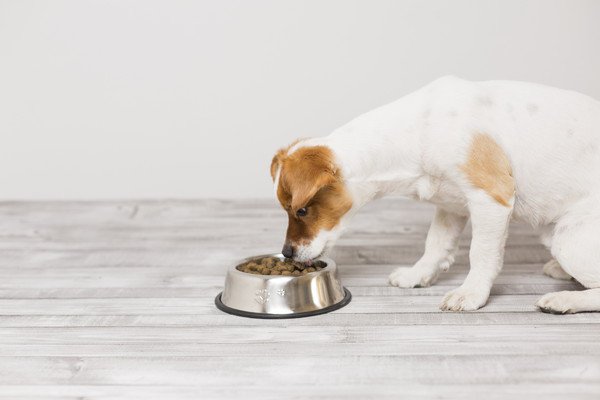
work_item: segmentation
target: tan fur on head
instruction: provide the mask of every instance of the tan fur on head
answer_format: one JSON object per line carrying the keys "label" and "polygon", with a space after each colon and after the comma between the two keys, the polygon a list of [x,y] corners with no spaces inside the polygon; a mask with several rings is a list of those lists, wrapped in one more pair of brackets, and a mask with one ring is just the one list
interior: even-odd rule
{"label": "tan fur on head", "polygon": [[514,180],[510,163],[506,155],[502,149],[489,135],[480,133],[473,137],[470,148],[467,161],[461,167],[473,185],[485,191],[498,202],[505,206],[509,206],[509,201],[513,197],[515,190]]}
{"label": "tan fur on head", "polygon": [[[337,226],[343,215],[352,207],[352,201],[343,182],[341,174],[335,163],[333,153],[327,146],[307,146],[295,150],[292,154],[288,154],[289,147],[281,150],[275,155],[271,167],[271,174],[274,180],[278,169],[279,173],[277,196],[282,206],[288,212],[289,222],[287,236],[287,240],[295,244],[310,242],[322,229],[329,230]],[[304,207],[308,210],[306,216],[299,218],[296,214],[297,210]]]}

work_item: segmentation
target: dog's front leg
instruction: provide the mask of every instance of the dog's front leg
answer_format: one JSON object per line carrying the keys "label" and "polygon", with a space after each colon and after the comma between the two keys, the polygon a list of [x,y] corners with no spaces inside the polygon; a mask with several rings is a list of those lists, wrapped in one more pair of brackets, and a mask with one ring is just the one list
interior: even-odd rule
{"label": "dog's front leg", "polygon": [[441,270],[447,270],[454,261],[454,254],[456,250],[458,239],[466,223],[467,217],[454,214],[446,211],[438,207],[436,211],[427,236],[424,254],[416,264],[412,267],[400,267],[395,269],[389,276],[389,281],[392,285],[404,288],[421,287],[427,287],[435,282]]}
{"label": "dog's front leg", "polygon": [[502,205],[483,192],[479,191],[469,198],[468,205],[471,216],[472,232],[472,238],[470,252],[470,270],[464,282],[460,287],[449,292],[445,296],[440,307],[442,310],[459,311],[466,311],[475,310],[483,306],[488,298],[494,281],[501,269],[503,264],[504,248],[511,214],[513,208],[514,198],[511,198],[508,206]]}

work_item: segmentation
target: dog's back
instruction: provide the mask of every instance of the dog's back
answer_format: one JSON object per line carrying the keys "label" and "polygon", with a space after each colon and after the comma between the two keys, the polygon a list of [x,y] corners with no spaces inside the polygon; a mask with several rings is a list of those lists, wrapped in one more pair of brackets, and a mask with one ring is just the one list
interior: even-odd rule
{"label": "dog's back", "polygon": [[394,102],[364,114],[337,130],[331,137],[347,142],[349,136],[376,131],[387,140],[380,141],[386,148],[377,150],[383,157],[389,150],[405,153],[415,148],[420,154],[402,154],[402,157],[421,157],[426,171],[440,171],[445,174],[464,162],[471,137],[477,133],[483,133],[493,138],[505,152],[510,161],[515,182],[516,195],[514,216],[526,219],[536,225],[553,221],[565,211],[571,203],[595,190],[600,191],[600,102],[583,94],[532,83],[512,81],[493,81],[473,82],[454,77],[444,77]]}

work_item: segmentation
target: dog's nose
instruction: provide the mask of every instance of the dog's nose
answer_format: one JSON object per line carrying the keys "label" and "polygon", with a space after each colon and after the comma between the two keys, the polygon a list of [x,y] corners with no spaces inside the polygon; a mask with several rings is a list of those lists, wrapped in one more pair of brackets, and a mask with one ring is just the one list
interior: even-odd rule
{"label": "dog's nose", "polygon": [[292,258],[293,256],[294,251],[293,247],[289,244],[286,243],[283,247],[282,252],[283,256],[287,258]]}

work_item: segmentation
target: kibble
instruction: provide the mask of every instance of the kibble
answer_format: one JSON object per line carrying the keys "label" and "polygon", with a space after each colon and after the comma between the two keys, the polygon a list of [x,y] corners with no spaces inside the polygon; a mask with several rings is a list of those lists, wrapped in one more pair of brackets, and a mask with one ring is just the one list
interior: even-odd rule
{"label": "kibble", "polygon": [[294,261],[291,259],[281,259],[277,257],[264,257],[251,260],[236,267],[240,271],[253,274],[266,275],[299,276],[305,275],[312,272],[320,271],[327,265],[322,261],[314,261],[310,266],[303,263]]}

